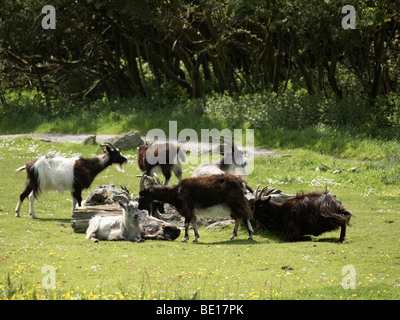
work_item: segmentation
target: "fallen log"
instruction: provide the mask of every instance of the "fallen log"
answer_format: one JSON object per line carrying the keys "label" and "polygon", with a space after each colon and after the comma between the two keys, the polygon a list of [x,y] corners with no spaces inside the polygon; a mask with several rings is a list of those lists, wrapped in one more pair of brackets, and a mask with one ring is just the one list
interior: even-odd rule
{"label": "fallen log", "polygon": [[[139,220],[142,226],[142,231],[141,235],[143,239],[162,240],[174,240],[179,237],[181,231],[178,227],[174,225],[161,220],[154,217],[150,216],[146,210],[141,210],[139,213]],[[116,204],[108,204],[106,205],[100,205],[79,207],[74,210],[71,221],[71,225],[75,233],[85,233],[89,224],[91,218],[97,215],[103,216],[118,215],[122,215],[122,210],[120,206]]]}
{"label": "fallen log", "polygon": [[[122,210],[120,206],[114,202],[119,200],[124,191],[112,185],[107,185],[96,188],[86,199],[84,207],[76,207],[72,216],[71,224],[74,231],[78,233],[85,233],[91,218],[96,215],[106,216],[109,215],[122,215]],[[161,215],[161,219],[158,219],[148,214],[147,210],[140,210],[139,219],[143,229],[141,236],[145,239],[164,240],[173,240],[179,237],[181,230],[184,226],[184,219],[176,210],[173,206],[166,204],[165,207],[166,213]],[[198,220],[198,225],[208,226],[221,221],[225,224],[233,221],[229,217],[213,218],[207,218],[205,217]],[[275,190],[270,195],[275,202],[282,202],[291,197],[295,196],[295,194],[287,194],[283,193],[279,190]],[[246,192],[245,196],[248,200],[251,207],[253,210],[254,194]]]}

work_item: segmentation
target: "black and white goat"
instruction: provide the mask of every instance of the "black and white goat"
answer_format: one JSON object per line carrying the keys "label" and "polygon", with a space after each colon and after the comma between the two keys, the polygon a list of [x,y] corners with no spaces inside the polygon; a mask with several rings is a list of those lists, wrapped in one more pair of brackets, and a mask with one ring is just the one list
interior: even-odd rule
{"label": "black and white goat", "polygon": [[346,226],[350,219],[352,214],[347,210],[329,193],[316,191],[305,194],[297,194],[296,196],[286,199],[282,204],[271,200],[271,196],[262,198],[262,194],[266,189],[265,187],[260,193],[257,188],[255,195],[253,218],[261,227],[272,230],[282,231],[289,241],[298,241],[303,239],[305,235],[312,235],[317,236],[325,232],[335,230],[340,227],[341,231],[339,241],[344,242],[346,231]]}
{"label": "black and white goat", "polygon": [[122,215],[118,216],[95,216],[89,221],[89,225],[86,232],[86,239],[96,242],[101,240],[110,241],[115,241],[122,240],[136,242],[144,241],[141,236],[142,227],[139,221],[139,217],[138,202],[134,200],[133,193],[131,199],[129,196],[129,192],[123,188],[125,190],[127,197],[118,202],[122,209]]}
{"label": "black and white goat", "polygon": [[122,165],[127,163],[127,159],[121,155],[120,151],[110,143],[106,142],[100,146],[107,147],[100,156],[92,158],[86,158],[78,157],[70,158],[43,156],[35,159],[15,171],[19,172],[26,169],[27,177],[26,186],[20,197],[19,201],[15,209],[16,217],[20,217],[20,210],[22,203],[27,196],[29,196],[30,204],[29,212],[33,218],[37,218],[34,212],[34,200],[43,192],[51,190],[56,190],[60,192],[71,191],[73,201],[72,209],[72,213],[77,203],[81,207],[82,197],[82,190],[89,188],[96,176],[107,167],[115,163],[118,169],[122,170]]}
{"label": "black and white goat", "polygon": [[[217,207],[223,211],[225,215],[230,215],[235,221],[235,226],[230,240],[234,239],[237,235],[239,224],[242,220],[246,221],[249,234],[249,239],[252,239],[253,230],[250,221],[251,211],[247,200],[244,195],[245,182],[239,177],[229,174],[222,174],[203,177],[194,177],[183,179],[177,184],[172,186],[167,186],[159,185],[153,178],[149,177],[144,174],[140,182],[139,203],[139,209],[146,208],[155,200],[165,202],[174,206],[177,210],[185,219],[185,235],[181,242],[187,242],[189,237],[188,229],[191,222],[193,225],[195,236],[193,242],[197,242],[199,237],[196,220],[196,213],[200,210],[213,210]],[[144,186],[145,178],[149,181],[151,185]]]}
{"label": "black and white goat", "polygon": [[139,168],[148,176],[153,176],[154,173],[158,174],[162,173],[165,178],[164,185],[168,185],[169,181],[171,177],[173,171],[179,181],[182,179],[182,175],[181,162],[185,162],[185,155],[180,149],[180,147],[172,143],[159,143],[161,144],[149,145],[143,145],[138,148],[138,152],[137,161]]}
{"label": "black and white goat", "polygon": [[192,177],[197,177],[228,173],[239,176],[243,178],[247,178],[246,167],[250,163],[243,153],[238,148],[234,142],[229,138],[225,137],[223,140],[224,151],[219,152],[224,156],[216,162],[212,163],[201,164],[193,171]]}

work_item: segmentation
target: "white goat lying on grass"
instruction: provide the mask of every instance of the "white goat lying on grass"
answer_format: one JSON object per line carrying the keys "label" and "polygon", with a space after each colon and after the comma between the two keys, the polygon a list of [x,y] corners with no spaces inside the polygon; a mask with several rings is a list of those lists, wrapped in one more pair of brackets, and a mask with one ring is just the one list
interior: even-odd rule
{"label": "white goat lying on grass", "polygon": [[138,202],[133,200],[133,194],[132,197],[132,201],[129,197],[129,193],[125,188],[124,190],[128,193],[128,197],[120,202],[118,202],[123,210],[123,214],[120,216],[95,216],[89,221],[89,225],[86,232],[86,239],[96,242],[100,240],[113,241],[123,240],[127,241],[138,242],[144,241],[141,236],[142,228],[139,221],[139,217]]}

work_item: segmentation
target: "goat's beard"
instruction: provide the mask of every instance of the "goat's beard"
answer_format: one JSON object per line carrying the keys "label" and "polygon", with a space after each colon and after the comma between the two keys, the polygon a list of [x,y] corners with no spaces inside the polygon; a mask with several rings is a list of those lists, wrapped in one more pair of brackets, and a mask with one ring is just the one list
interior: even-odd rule
{"label": "goat's beard", "polygon": [[116,166],[117,170],[121,172],[125,172],[125,170],[123,169],[121,164],[117,163]]}

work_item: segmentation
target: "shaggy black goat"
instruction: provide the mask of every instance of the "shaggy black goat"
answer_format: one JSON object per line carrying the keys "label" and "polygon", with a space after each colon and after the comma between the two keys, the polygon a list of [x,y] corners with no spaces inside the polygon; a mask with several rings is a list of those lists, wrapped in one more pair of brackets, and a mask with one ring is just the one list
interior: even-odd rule
{"label": "shaggy black goat", "polygon": [[[139,197],[139,210],[147,208],[152,201],[156,200],[168,203],[174,206],[177,210],[185,219],[185,235],[181,242],[185,242],[189,239],[188,231],[189,225],[192,221],[195,233],[194,243],[199,237],[197,227],[195,211],[203,209],[210,210],[212,206],[214,211],[217,205],[226,215],[230,214],[235,221],[235,226],[230,240],[236,237],[240,221],[244,220],[246,221],[249,234],[249,239],[252,239],[253,230],[250,223],[250,219],[251,211],[247,200],[244,196],[244,181],[239,177],[229,174],[214,175],[206,177],[194,177],[183,179],[177,184],[172,186],[166,186],[158,185],[154,179],[144,174],[141,179]],[[150,182],[149,186],[144,187],[144,178]]]}
{"label": "shaggy black goat", "polygon": [[350,219],[352,214],[341,205],[331,194],[315,191],[305,194],[298,194],[295,196],[287,199],[282,203],[278,203],[272,200],[270,195],[268,198],[261,198],[263,192],[266,188],[259,192],[257,187],[255,197],[253,217],[261,227],[272,230],[283,231],[286,237],[289,241],[298,241],[302,239],[304,235],[312,235],[317,236],[325,232],[335,230],[341,228],[340,238],[339,241],[343,242],[345,238],[346,226]]}

